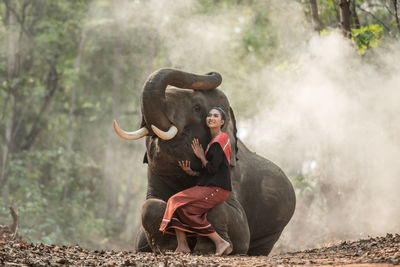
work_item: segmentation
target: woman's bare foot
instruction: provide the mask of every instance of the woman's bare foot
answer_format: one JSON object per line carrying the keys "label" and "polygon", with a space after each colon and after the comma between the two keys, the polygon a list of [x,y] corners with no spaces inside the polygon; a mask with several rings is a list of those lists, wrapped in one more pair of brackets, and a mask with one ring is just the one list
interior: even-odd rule
{"label": "woman's bare foot", "polygon": [[185,253],[183,254],[190,253],[191,251],[189,247],[181,246],[183,247],[180,247],[178,246],[175,251],[175,252],[180,253]]}
{"label": "woman's bare foot", "polygon": [[175,229],[175,231],[177,239],[178,245],[175,251],[175,252],[180,253],[184,253],[184,254],[188,253],[192,252],[191,251],[188,245],[185,232],[178,229]]}
{"label": "woman's bare foot", "polygon": [[231,248],[230,243],[222,239],[222,241],[217,244],[216,245],[216,251],[215,255],[218,256],[225,255],[229,255],[232,251],[232,246]]}

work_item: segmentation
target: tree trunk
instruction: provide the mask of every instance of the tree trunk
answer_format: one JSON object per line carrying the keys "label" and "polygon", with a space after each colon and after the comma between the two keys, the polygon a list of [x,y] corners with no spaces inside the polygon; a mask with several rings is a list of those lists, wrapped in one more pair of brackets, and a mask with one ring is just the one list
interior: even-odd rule
{"label": "tree trunk", "polygon": [[395,14],[394,12],[397,27],[399,32],[400,32],[400,23],[398,15],[398,4],[397,0],[392,0],[394,9]]}
{"label": "tree trunk", "polygon": [[[11,107],[11,113],[9,116],[5,116],[5,123],[4,132],[2,133],[3,139],[1,163],[0,184],[0,194],[4,196],[8,196],[8,176],[7,176],[9,161],[10,153],[12,153],[13,143],[13,132],[15,116],[14,117],[15,105],[15,99],[13,94],[15,93],[15,88],[8,87],[9,91],[8,91]],[[15,30],[18,29],[17,20],[15,13],[10,11],[9,8],[10,3],[6,0],[6,17],[5,19],[7,31],[7,67],[8,65],[7,77],[8,81],[12,81],[19,73],[19,51],[18,32]],[[3,112],[6,113],[6,110]]]}
{"label": "tree trunk", "polygon": [[350,38],[351,38],[350,18],[350,0],[340,0],[340,5],[339,3],[340,9],[340,20],[342,31],[345,37]]}
{"label": "tree trunk", "polygon": [[351,4],[351,12],[352,24],[355,26],[353,27],[359,29],[361,25],[360,24],[360,23],[356,9],[356,1],[352,1]]}
{"label": "tree trunk", "polygon": [[320,32],[322,28],[322,25],[319,18],[318,11],[317,1],[315,0],[310,0],[310,7],[312,15],[312,19],[313,27],[315,31]]}
{"label": "tree trunk", "polygon": [[0,184],[0,196],[4,196],[6,200],[7,198],[8,200],[8,176],[7,176],[9,160],[9,145],[11,141],[12,124],[12,120],[8,120],[6,123],[4,131],[5,131],[3,136],[2,155],[1,163]]}

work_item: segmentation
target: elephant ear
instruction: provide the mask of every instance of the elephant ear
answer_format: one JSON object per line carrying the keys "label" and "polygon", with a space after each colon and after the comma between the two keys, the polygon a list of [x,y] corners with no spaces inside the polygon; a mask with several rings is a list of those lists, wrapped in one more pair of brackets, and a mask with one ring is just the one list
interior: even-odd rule
{"label": "elephant ear", "polygon": [[227,134],[228,133],[230,141],[231,141],[231,158],[230,165],[232,166],[236,166],[238,148],[237,145],[237,135],[236,120],[233,111],[231,107],[229,107],[229,121],[226,130]]}

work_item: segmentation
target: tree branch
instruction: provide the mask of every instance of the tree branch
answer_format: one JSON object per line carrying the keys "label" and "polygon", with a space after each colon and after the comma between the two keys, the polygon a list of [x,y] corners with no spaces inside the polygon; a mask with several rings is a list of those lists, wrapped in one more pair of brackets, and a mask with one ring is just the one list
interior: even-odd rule
{"label": "tree branch", "polygon": [[386,30],[390,33],[390,28],[382,21],[378,18],[372,13],[371,12],[366,10],[362,8],[360,8],[362,7],[358,5],[358,8],[362,11],[373,17],[373,18],[383,25]]}
{"label": "tree branch", "polygon": [[[26,140],[25,144],[22,147],[22,149],[27,149],[31,146],[39,131],[38,127],[40,120],[47,109],[51,99],[54,93],[58,87],[58,76],[55,65],[55,61],[50,59],[46,54],[41,48],[37,46],[30,32],[26,30],[25,25],[25,12],[31,1],[24,1],[22,8],[22,17],[18,15],[18,13],[11,5],[9,0],[3,0],[6,6],[7,12],[12,12],[20,26],[21,30],[19,38],[19,42],[22,42],[22,33],[30,40],[35,51],[46,61],[50,68],[47,78],[47,93],[41,106],[39,113],[35,119],[33,123],[32,127],[25,140]],[[16,134],[18,126],[17,128],[16,126],[13,136]]]}
{"label": "tree branch", "polygon": [[390,7],[385,4],[383,5],[390,15],[395,16],[395,14],[391,11]]}
{"label": "tree branch", "polygon": [[33,144],[34,140],[39,132],[38,125],[41,118],[47,109],[51,99],[54,93],[58,87],[58,75],[56,69],[51,68],[48,75],[47,82],[47,88],[48,92],[42,105],[39,113],[36,118],[30,131],[26,138],[26,141],[22,148],[23,149],[29,149],[32,144]]}
{"label": "tree branch", "polygon": [[361,26],[357,13],[356,8],[356,3],[357,2],[353,1],[350,3],[351,9],[351,17],[353,20],[353,21],[355,28],[359,29]]}
{"label": "tree branch", "polygon": [[[7,10],[13,12],[17,20],[21,27],[22,31],[28,38],[31,42],[33,46],[38,53],[50,66],[50,67],[55,68],[55,67],[52,61],[47,57],[45,52],[40,49],[36,44],[31,35],[29,31],[27,31],[23,23],[23,20],[19,17],[17,12],[11,7],[8,0],[3,0],[4,4],[5,3]],[[26,7],[24,3],[24,11]]]}

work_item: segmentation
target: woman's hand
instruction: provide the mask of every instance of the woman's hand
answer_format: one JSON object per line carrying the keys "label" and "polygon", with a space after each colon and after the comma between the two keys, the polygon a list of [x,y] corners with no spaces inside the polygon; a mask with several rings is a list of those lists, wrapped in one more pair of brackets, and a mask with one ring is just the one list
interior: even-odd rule
{"label": "woman's hand", "polygon": [[190,163],[191,164],[189,160],[184,161],[182,160],[183,161],[178,161],[179,166],[183,169],[182,170],[186,171],[184,172],[192,171],[190,167]]}
{"label": "woman's hand", "polygon": [[178,161],[178,164],[182,169],[184,171],[188,174],[192,176],[198,176],[199,174],[199,173],[192,170],[190,166],[190,161],[188,160],[185,161],[181,160],[183,161]]}
{"label": "woman's hand", "polygon": [[206,166],[207,162],[204,151],[203,147],[202,147],[197,138],[194,138],[191,145],[194,153],[202,162],[203,166]]}
{"label": "woman's hand", "polygon": [[194,154],[200,159],[202,159],[202,157],[205,157],[204,150],[199,142],[197,138],[194,138],[192,142],[192,146],[191,144]]}

